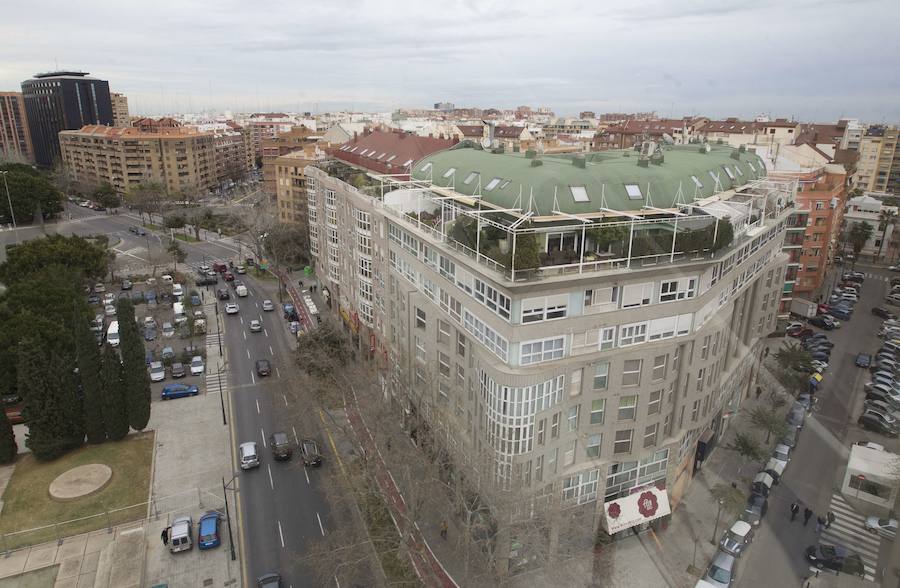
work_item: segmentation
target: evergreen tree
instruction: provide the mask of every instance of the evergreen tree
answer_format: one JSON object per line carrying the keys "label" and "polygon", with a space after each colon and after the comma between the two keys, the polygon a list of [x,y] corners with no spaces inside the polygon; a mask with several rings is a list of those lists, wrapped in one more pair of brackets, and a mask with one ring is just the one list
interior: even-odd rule
{"label": "evergreen tree", "polygon": [[118,355],[111,346],[106,346],[103,354],[102,369],[102,414],[107,436],[111,440],[119,440],[125,437],[129,430],[122,379],[122,368]]}
{"label": "evergreen tree", "polygon": [[84,439],[83,423],[80,400],[77,395],[73,368],[65,356],[58,354],[47,355],[34,337],[26,337],[20,343],[18,351],[18,385],[23,397],[23,416],[29,423],[26,445],[38,459],[45,460],[53,459],[82,443]]}
{"label": "evergreen tree", "polygon": [[135,319],[134,308],[130,300],[120,298],[117,308],[117,315],[119,320],[123,371],[122,378],[123,384],[122,389],[128,420],[130,427],[136,430],[143,430],[149,422],[151,398],[150,382],[146,367],[145,350],[144,343],[137,326]]}
{"label": "evergreen tree", "polygon": [[102,359],[93,334],[89,327],[88,319],[84,317],[76,324],[77,334],[77,362],[82,395],[82,402],[85,430],[89,443],[101,443],[106,440],[106,431],[103,419],[102,404],[103,387],[101,378],[102,364]]}
{"label": "evergreen tree", "polygon": [[13,462],[17,454],[17,447],[12,426],[4,410],[0,410],[0,463],[7,464]]}

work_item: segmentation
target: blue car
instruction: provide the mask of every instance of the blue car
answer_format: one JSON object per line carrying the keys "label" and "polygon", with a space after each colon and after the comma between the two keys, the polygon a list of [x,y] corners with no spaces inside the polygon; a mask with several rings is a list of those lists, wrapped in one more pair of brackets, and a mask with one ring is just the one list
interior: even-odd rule
{"label": "blue car", "polygon": [[196,385],[174,384],[169,384],[164,387],[161,394],[161,399],[164,400],[179,398],[189,396],[195,396],[199,394],[199,390]]}
{"label": "blue car", "polygon": [[202,550],[215,548],[221,544],[219,529],[220,514],[216,511],[208,511],[201,516],[198,523],[198,547]]}
{"label": "blue car", "polygon": [[850,320],[853,311],[849,311],[843,308],[832,308],[829,313],[836,318],[845,321]]}
{"label": "blue car", "polygon": [[202,304],[201,299],[198,295],[194,294],[192,295],[191,296],[191,304],[194,306],[199,306]]}
{"label": "blue car", "polygon": [[156,291],[154,290],[148,290],[143,293],[144,299],[148,303],[157,301],[156,300]]}

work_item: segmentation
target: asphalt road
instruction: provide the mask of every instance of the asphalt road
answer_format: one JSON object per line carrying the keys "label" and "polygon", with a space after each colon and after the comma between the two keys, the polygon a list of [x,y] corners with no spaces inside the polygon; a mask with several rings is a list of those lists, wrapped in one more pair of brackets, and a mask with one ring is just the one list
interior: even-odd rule
{"label": "asphalt road", "polygon": [[[815,532],[815,516],[827,514],[833,493],[840,487],[851,444],[861,440],[871,440],[885,445],[892,451],[900,450],[900,443],[875,433],[861,430],[856,424],[864,398],[863,386],[870,380],[870,371],[855,366],[855,356],[861,352],[875,353],[882,341],[876,336],[882,320],[871,314],[871,307],[882,305],[889,283],[879,277],[891,276],[886,270],[858,266],[857,270],[874,275],[865,280],[851,320],[843,321],[840,329],[829,332],[829,338],[835,345],[823,383],[816,395],[818,402],[811,418],[807,420],[782,481],[770,497],[768,514],[757,533],[754,544],[743,558],[738,585],[743,587],[799,585],[801,579],[809,575],[809,568],[804,558],[805,547],[819,542]],[[816,513],[807,527],[802,526],[802,516],[792,523],[789,516],[790,503],[798,499]],[[884,567],[891,543],[882,541],[878,570]],[[776,350],[781,340],[773,340],[772,353]]]}
{"label": "asphalt road", "polygon": [[[313,586],[302,559],[308,552],[310,543],[322,538],[329,528],[328,507],[319,482],[323,473],[322,469],[304,468],[297,443],[305,436],[319,435],[298,429],[302,414],[310,411],[300,405],[288,388],[295,366],[291,364],[293,355],[289,342],[290,333],[277,299],[272,297],[277,310],[264,313],[261,308],[263,299],[269,297],[261,291],[260,283],[248,275],[236,276],[248,286],[249,296],[236,299],[232,288],[232,301],[238,301],[240,313],[226,316],[221,301],[219,319],[224,325],[224,343],[227,347],[229,385],[236,444],[247,441],[257,441],[261,458],[260,468],[241,472],[239,497],[241,501],[248,576],[251,580],[267,572],[276,571],[284,576],[286,586]],[[293,443],[294,455],[290,461],[274,461],[268,439],[276,430],[286,433]],[[257,359],[268,359],[272,365],[272,374],[266,377],[257,376],[254,365]],[[249,322],[253,319],[261,320],[264,330],[257,333],[249,332]]]}

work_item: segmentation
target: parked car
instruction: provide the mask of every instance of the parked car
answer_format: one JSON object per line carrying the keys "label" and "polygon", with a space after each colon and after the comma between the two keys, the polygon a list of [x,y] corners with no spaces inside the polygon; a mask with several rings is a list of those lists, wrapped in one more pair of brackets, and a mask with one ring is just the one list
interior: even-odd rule
{"label": "parked car", "polygon": [[896,395],[888,394],[885,393],[881,390],[877,390],[873,389],[865,395],[865,400],[877,400],[882,401],[894,408],[894,411],[900,410],[900,401],[898,401]]}
{"label": "parked car", "polygon": [[223,275],[223,279],[227,282],[229,282],[234,281],[235,277],[234,276],[231,272],[226,271]]}
{"label": "parked car", "polygon": [[182,362],[174,362],[171,367],[171,373],[173,378],[180,378],[186,376],[186,372],[185,367]]}
{"label": "parked car", "polygon": [[726,553],[739,557],[745,549],[752,541],[754,536],[753,526],[744,521],[736,521],[725,533],[720,541],[719,546],[720,550]]}
{"label": "parked car", "polygon": [[249,469],[257,467],[260,465],[258,451],[256,442],[247,442],[240,444],[239,449],[240,465],[241,469]]}
{"label": "parked car", "polygon": [[202,303],[201,298],[196,292],[192,292],[190,296],[190,299],[191,305],[196,306],[200,306]]}
{"label": "parked car", "polygon": [[886,419],[884,414],[867,408],[858,419],[858,423],[861,428],[874,431],[890,437],[898,437],[898,430],[896,426],[896,420],[892,422]]}
{"label": "parked car", "polygon": [[854,575],[861,577],[865,577],[865,568],[862,560],[859,555],[840,545],[820,544],[808,547],[806,551],[806,557],[810,564],[820,569],[828,569],[838,573],[842,573]]}
{"label": "parked car", "polygon": [[175,357],[175,353],[173,348],[169,346],[165,346],[162,351],[161,356],[163,360],[173,360]]}
{"label": "parked car", "polygon": [[193,525],[191,517],[187,516],[174,519],[169,530],[169,548],[170,552],[175,553],[191,550],[193,545],[192,538],[192,533]]}
{"label": "parked car", "polygon": [[892,415],[894,411],[893,407],[888,403],[882,400],[869,399],[864,401],[864,410],[871,410],[886,415]]}
{"label": "parked car", "polygon": [[834,329],[834,323],[826,319],[821,315],[809,319],[809,324],[821,328],[828,330]]}
{"label": "parked car", "polygon": [[797,328],[799,329],[790,330],[786,332],[787,335],[796,338],[800,338],[814,334],[813,330],[809,328]]}
{"label": "parked car", "polygon": [[276,460],[290,460],[292,456],[292,448],[288,436],[283,432],[276,432],[271,434],[269,442],[273,455]]}
{"label": "parked car", "polygon": [[127,279],[123,279],[121,285],[121,289],[124,290],[131,290],[133,287],[133,283],[131,280]]}
{"label": "parked car", "polygon": [[266,376],[270,375],[271,371],[271,366],[270,362],[266,359],[258,359],[255,363],[255,367],[256,373],[260,376]]}
{"label": "parked car", "polygon": [[895,540],[898,524],[898,520],[891,518],[881,518],[872,516],[867,518],[865,525],[867,531],[871,533],[879,535],[891,541]]}
{"label": "parked car", "polygon": [[806,409],[804,406],[795,404],[789,411],[786,416],[786,423],[791,427],[798,429],[802,429],[804,425],[806,414]]}
{"label": "parked car", "polygon": [[760,471],[755,477],[751,485],[751,492],[768,497],[775,482],[774,476],[764,471]]}
{"label": "parked car", "polygon": [[851,319],[852,311],[838,307],[831,310],[831,314],[840,320],[847,321]]}
{"label": "parked car", "polygon": [[169,322],[164,322],[162,328],[162,333],[164,337],[169,338],[174,336],[175,332],[174,326]]}
{"label": "parked car", "polygon": [[759,494],[752,494],[748,499],[744,510],[740,519],[754,526],[759,526],[761,519],[765,516],[768,507],[767,498]]}
{"label": "parked car", "polygon": [[300,444],[300,452],[305,466],[318,467],[322,465],[322,458],[320,449],[318,443],[312,439],[303,439]]}
{"label": "parked car", "polygon": [[150,365],[149,370],[150,378],[151,382],[159,382],[164,380],[166,373],[165,368],[162,362],[157,361],[153,361]]}
{"label": "parked car", "polygon": [[161,394],[161,399],[163,400],[174,399],[189,396],[195,396],[199,394],[199,389],[196,385],[174,384],[169,384],[164,387]]}
{"label": "parked car", "polygon": [[274,311],[275,307],[273,303],[270,299],[265,299],[262,303],[262,309],[265,313],[266,312]]}
{"label": "parked car", "polygon": [[191,375],[202,375],[205,368],[203,358],[200,356],[193,356],[191,361],[190,366]]}
{"label": "parked car", "polygon": [[144,337],[146,341],[154,341],[157,336],[157,331],[155,325],[147,325],[144,329]]}
{"label": "parked car", "polygon": [[782,462],[786,464],[790,461],[790,449],[787,445],[778,444],[774,449],[771,455],[771,458]]}
{"label": "parked car", "polygon": [[246,274],[246,268],[241,265],[237,265],[239,266],[235,266],[234,270],[236,274],[242,274],[240,275]]}
{"label": "parked car", "polygon": [[106,304],[104,308],[105,317],[106,316],[110,317],[116,315],[116,307],[112,304]]}
{"label": "parked car", "polygon": [[281,576],[276,573],[268,573],[264,575],[257,578],[257,588],[282,588]]}
{"label": "parked car", "polygon": [[719,550],[714,557],[702,579],[717,588],[729,588],[737,577],[737,560],[733,555]]}
{"label": "parked car", "polygon": [[220,514],[215,510],[205,512],[200,518],[198,522],[198,548],[201,550],[211,549],[217,547],[221,544],[221,540],[219,530]]}

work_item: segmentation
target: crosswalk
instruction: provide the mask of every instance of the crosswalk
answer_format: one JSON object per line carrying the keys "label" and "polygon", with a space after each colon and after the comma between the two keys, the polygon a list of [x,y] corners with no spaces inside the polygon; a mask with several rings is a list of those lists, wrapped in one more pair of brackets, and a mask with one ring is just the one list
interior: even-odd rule
{"label": "crosswalk", "polygon": [[859,554],[863,561],[865,569],[865,579],[869,581],[875,581],[875,574],[878,563],[881,538],[866,531],[865,524],[866,517],[857,513],[844,499],[839,493],[833,493],[829,508],[835,515],[835,522],[821,533],[820,543],[841,545]]}
{"label": "crosswalk", "polygon": [[[223,367],[220,372],[220,366],[216,360],[211,359],[207,361],[205,376],[206,388],[206,394],[223,394],[227,392],[228,386],[227,372]],[[207,358],[213,358],[218,357],[219,334],[215,333],[208,333],[206,337]]]}
{"label": "crosswalk", "polygon": [[869,280],[873,280],[886,282],[890,282],[890,277],[879,274],[875,274],[864,272],[865,279]]}

